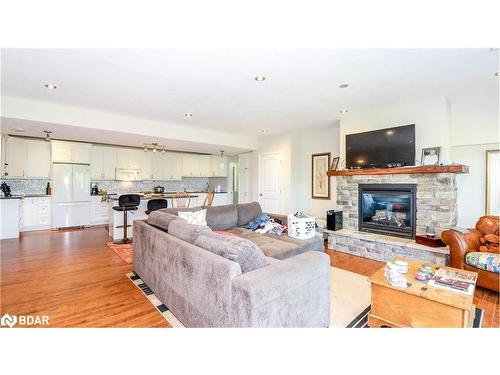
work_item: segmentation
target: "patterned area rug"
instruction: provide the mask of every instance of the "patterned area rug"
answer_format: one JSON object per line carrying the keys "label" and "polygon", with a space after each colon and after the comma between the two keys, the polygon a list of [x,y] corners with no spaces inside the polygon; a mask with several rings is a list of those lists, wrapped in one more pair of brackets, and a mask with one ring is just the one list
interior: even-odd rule
{"label": "patterned area rug", "polygon": [[122,259],[127,263],[130,264],[132,263],[133,249],[133,248],[132,244],[124,244],[122,245],[112,243],[114,242],[109,242],[105,244],[111,249]]}

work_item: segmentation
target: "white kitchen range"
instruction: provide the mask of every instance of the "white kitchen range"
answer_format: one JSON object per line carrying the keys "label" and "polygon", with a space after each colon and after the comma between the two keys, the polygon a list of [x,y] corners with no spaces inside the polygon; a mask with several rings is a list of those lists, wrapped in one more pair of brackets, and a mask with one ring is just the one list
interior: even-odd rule
{"label": "white kitchen range", "polygon": [[[137,210],[128,213],[128,225],[138,219],[146,219],[147,202],[153,198],[166,198],[168,207],[172,207],[171,195],[179,191],[187,191],[191,196],[191,208],[203,204],[208,190],[216,192],[212,206],[233,203],[233,191],[227,191],[228,169],[228,157],[221,155],[196,154],[134,147],[117,146],[68,141],[2,135],[1,150],[2,169],[1,178],[2,188],[0,232],[0,239],[18,238],[21,232],[79,227],[83,228],[96,225],[106,225],[113,241],[123,237],[123,212],[112,210],[121,194],[140,193],[141,201]],[[128,227],[128,236],[133,237],[132,227]],[[153,192],[160,188],[163,193]]]}

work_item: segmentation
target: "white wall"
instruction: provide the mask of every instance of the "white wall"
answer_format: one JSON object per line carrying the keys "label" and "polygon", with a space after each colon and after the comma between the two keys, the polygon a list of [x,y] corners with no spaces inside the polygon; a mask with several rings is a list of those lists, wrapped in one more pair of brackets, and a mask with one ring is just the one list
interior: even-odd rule
{"label": "white wall", "polygon": [[326,217],[326,210],[336,208],[336,178],[330,177],[330,200],[318,199],[312,199],[311,169],[312,169],[311,155],[317,153],[331,152],[331,159],[339,155],[340,138],[339,140],[340,125],[338,121],[335,124],[327,128],[309,129],[305,131],[294,133],[292,136],[292,193],[293,191],[292,204],[293,210],[300,210],[312,216],[325,219]]}
{"label": "white wall", "polygon": [[452,157],[456,162],[470,166],[470,170],[469,174],[465,174],[457,175],[458,189],[457,206],[458,204],[458,225],[467,228],[473,228],[479,217],[485,214],[486,169],[486,150],[500,149],[500,143],[492,143],[488,144],[459,146],[452,147]]}
{"label": "white wall", "polygon": [[382,107],[369,109],[358,112],[353,111],[344,115],[340,122],[340,150],[341,160],[345,162],[345,135],[391,127],[415,124],[416,130],[416,159],[420,161],[421,149],[427,147],[442,146],[442,160],[449,158],[450,133],[450,120],[448,103],[446,98],[433,98],[427,100],[409,103],[404,103],[386,107]]}

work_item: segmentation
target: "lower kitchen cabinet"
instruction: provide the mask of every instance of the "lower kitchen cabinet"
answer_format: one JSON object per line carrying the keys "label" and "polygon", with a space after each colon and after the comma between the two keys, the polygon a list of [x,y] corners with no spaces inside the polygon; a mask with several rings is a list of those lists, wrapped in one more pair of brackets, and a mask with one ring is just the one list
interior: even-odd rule
{"label": "lower kitchen cabinet", "polygon": [[90,211],[90,225],[100,225],[109,223],[109,203],[106,201],[102,201],[102,196],[91,196]]}
{"label": "lower kitchen cabinet", "polygon": [[50,229],[52,221],[51,218],[51,197],[26,197],[20,200],[20,232]]}

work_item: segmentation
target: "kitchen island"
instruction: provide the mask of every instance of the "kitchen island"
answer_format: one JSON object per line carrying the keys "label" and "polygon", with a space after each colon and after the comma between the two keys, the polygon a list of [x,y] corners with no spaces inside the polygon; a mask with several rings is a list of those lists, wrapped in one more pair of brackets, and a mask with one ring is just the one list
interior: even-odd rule
{"label": "kitchen island", "polygon": [[[127,229],[127,236],[132,239],[133,235],[133,220],[144,220],[148,217],[146,213],[148,201],[152,199],[167,199],[168,207],[172,207],[172,198],[173,194],[166,193],[164,194],[141,194],[141,200],[137,210],[128,211],[128,223],[132,226]],[[123,238],[123,227],[117,228],[117,226],[122,226],[124,219],[123,211],[119,211],[113,210],[113,207],[118,205],[119,194],[115,194],[113,195],[109,195],[108,209],[109,217],[109,236],[114,240],[118,240]],[[189,193],[192,200],[191,207],[195,207],[199,204],[197,204],[198,195]],[[197,203],[193,204],[193,201]]]}

